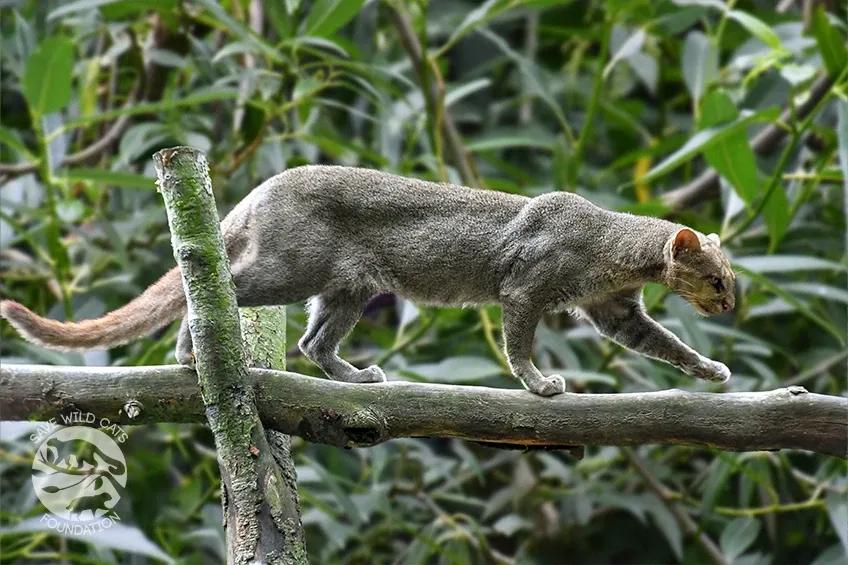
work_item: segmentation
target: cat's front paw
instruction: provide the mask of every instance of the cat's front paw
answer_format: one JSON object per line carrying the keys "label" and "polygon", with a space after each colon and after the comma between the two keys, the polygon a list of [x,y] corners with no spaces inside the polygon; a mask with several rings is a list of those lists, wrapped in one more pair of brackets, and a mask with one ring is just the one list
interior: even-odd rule
{"label": "cat's front paw", "polygon": [[564,393],[566,388],[564,378],[559,375],[551,375],[546,377],[542,376],[529,380],[525,381],[526,388],[535,394],[546,397]]}
{"label": "cat's front paw", "polygon": [[372,365],[364,369],[357,370],[347,382],[362,383],[374,383],[385,382],[387,379],[385,374],[381,368],[375,365]]}
{"label": "cat's front paw", "polygon": [[695,377],[713,382],[724,383],[730,379],[731,373],[728,367],[723,363],[704,358],[691,374]]}

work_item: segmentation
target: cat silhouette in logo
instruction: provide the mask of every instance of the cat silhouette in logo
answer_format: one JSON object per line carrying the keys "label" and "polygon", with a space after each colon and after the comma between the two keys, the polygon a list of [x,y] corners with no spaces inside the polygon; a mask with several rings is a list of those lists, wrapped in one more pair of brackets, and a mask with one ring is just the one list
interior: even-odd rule
{"label": "cat silhouette in logo", "polygon": [[97,518],[97,511],[101,510],[107,513],[110,509],[105,504],[112,500],[112,495],[106,491],[95,495],[78,497],[73,499],[66,507],[69,513],[69,518],[75,516],[77,520],[82,520],[83,515],[86,510],[91,511],[91,519]]}

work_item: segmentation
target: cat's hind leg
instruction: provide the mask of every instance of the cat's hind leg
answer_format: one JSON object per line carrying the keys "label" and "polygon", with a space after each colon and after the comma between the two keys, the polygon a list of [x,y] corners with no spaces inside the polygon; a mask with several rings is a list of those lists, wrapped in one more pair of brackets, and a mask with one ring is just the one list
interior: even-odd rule
{"label": "cat's hind leg", "polygon": [[330,379],[355,383],[384,382],[386,378],[382,370],[376,366],[371,366],[365,369],[358,369],[338,356],[339,344],[352,329],[360,318],[368,298],[367,294],[342,291],[326,293],[312,297],[308,302],[309,318],[306,331],[298,344],[304,355],[321,368]]}

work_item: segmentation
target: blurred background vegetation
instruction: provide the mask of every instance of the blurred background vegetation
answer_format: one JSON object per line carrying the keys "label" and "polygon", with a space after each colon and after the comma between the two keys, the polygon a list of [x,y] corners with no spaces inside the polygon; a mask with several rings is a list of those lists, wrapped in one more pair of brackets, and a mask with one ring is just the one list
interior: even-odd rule
{"label": "blurred background vegetation", "polygon": [[[721,233],[741,279],[736,312],[707,320],[660,287],[647,288],[646,304],[660,320],[698,350],[728,364],[734,374],[727,391],[766,390],[795,383],[825,394],[846,394],[846,261],[845,182],[848,166],[848,105],[845,3],[802,0],[467,1],[257,0],[1,1],[0,253],[3,294],[58,319],[94,317],[125,303],[174,264],[164,211],[153,183],[152,152],[183,143],[207,151],[222,215],[259,182],[287,168],[308,163],[337,163],[530,195],[571,189],[608,208],[673,217],[702,231]],[[579,462],[560,452],[505,452],[454,440],[399,440],[369,449],[344,450],[294,441],[308,552],[315,563],[652,563],[837,564],[848,559],[848,483],[844,461],[800,452],[727,453],[683,447],[647,446],[635,449],[590,446]],[[161,425],[133,428],[125,445],[129,481],[119,507],[123,529],[80,541],[30,527],[8,530],[43,512],[30,487],[30,424],[3,423],[0,464],[3,561],[105,563],[159,560],[200,563],[221,561],[220,486],[211,437],[203,426]],[[362,366],[379,361],[393,379],[514,387],[499,358],[499,309],[430,309],[388,296],[374,300],[346,346],[346,356]],[[545,318],[538,331],[536,356],[543,371],[563,373],[574,391],[617,392],[663,389],[720,390],[601,340],[588,325],[559,314]],[[141,365],[172,363],[176,326],[125,347],[82,355],[53,352],[26,344],[3,322],[2,363]],[[667,195],[712,165],[723,174],[719,188],[700,190],[682,206]],[[787,135],[766,154],[751,149],[748,138],[771,123]],[[824,75],[834,84],[803,119],[794,115]],[[292,345],[304,327],[303,305],[291,305],[288,326]],[[317,376],[318,370],[290,348],[289,368]]]}

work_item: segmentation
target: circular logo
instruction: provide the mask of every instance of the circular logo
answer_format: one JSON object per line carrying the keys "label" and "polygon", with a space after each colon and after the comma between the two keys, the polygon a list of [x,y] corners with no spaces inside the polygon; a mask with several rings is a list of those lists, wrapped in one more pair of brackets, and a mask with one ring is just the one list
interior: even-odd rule
{"label": "circular logo", "polygon": [[37,496],[51,514],[70,521],[90,521],[108,515],[118,502],[127,477],[125,458],[117,443],[107,434],[97,429],[83,426],[62,427],[46,437],[37,449],[33,463],[33,484]]}

